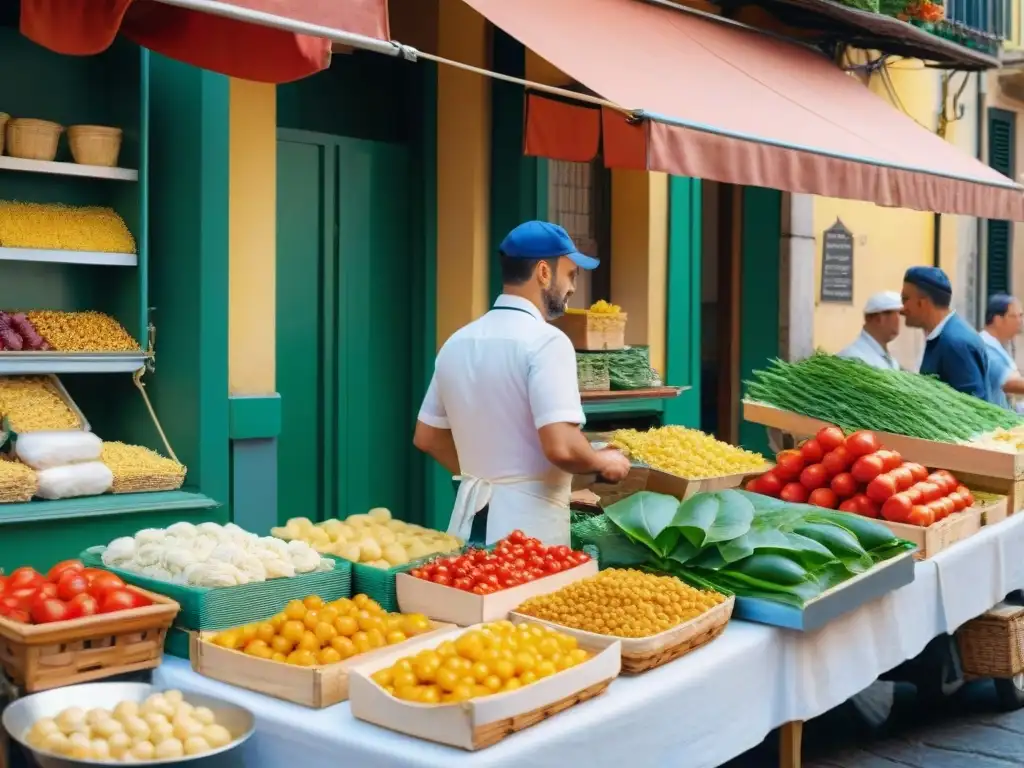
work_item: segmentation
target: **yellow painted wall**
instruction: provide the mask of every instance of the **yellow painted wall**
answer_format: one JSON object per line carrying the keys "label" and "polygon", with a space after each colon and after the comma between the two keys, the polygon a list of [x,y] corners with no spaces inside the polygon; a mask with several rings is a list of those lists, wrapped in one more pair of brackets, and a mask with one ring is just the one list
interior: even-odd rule
{"label": "yellow painted wall", "polygon": [[[490,79],[442,65],[438,67],[437,108],[437,337],[439,346],[456,330],[485,312],[488,306],[489,210],[491,127]],[[489,59],[489,38],[485,19],[460,0],[439,0],[438,45],[440,55],[473,65],[486,66]]]}
{"label": "yellow painted wall", "polygon": [[275,346],[276,198],[276,88],[272,85],[232,79],[230,83],[230,123],[229,278],[229,388],[232,395],[261,395],[275,392],[276,351]]}
{"label": "yellow painted wall", "polygon": [[[879,290],[901,290],[903,275],[908,266],[933,263],[933,218],[931,213],[881,207],[870,203],[818,197],[814,202],[814,228],[816,240],[816,306],[814,320],[814,341],[816,346],[835,353],[853,340],[863,325],[862,308],[868,297]],[[822,234],[839,218],[854,235],[854,299],[853,306],[817,303],[820,292]],[[902,60],[889,66],[893,89],[906,112],[927,128],[934,131],[938,110],[937,72],[925,69],[918,61]],[[891,347],[895,357],[906,367],[916,367],[923,349],[922,333],[913,329],[904,329]],[[872,91],[892,103],[880,77],[875,74],[869,85]],[[946,240],[955,240],[951,234]]]}

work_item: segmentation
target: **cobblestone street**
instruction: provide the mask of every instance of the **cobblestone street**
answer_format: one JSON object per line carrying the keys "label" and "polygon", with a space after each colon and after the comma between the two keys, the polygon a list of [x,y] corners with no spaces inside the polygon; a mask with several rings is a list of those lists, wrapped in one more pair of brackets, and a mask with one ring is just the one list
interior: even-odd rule
{"label": "cobblestone street", "polygon": [[[846,704],[806,725],[804,739],[804,768],[1004,768],[1024,766],[1024,711],[1005,713],[998,710],[994,689],[989,681],[979,681],[968,685],[934,712],[914,711],[913,697],[909,695],[903,701],[902,713],[886,735],[870,734],[851,705]],[[777,768],[777,752],[774,734],[763,746],[729,763],[723,768]]]}

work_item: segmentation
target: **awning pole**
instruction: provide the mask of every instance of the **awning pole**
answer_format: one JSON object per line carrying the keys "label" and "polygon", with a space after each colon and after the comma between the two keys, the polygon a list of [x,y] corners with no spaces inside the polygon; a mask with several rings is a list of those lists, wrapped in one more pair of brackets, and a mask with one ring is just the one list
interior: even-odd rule
{"label": "awning pole", "polygon": [[401,56],[412,60],[416,59],[416,49],[399,43],[347,32],[320,25],[308,23],[272,14],[241,7],[218,0],[155,0],[161,3],[267,27],[279,29],[297,34],[326,39],[351,47],[395,57]]}

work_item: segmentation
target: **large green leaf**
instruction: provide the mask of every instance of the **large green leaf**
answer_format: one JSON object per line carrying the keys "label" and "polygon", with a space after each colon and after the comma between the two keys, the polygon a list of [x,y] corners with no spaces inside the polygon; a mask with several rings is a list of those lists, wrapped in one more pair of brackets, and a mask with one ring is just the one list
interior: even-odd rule
{"label": "large green leaf", "polygon": [[642,491],[631,495],[605,508],[605,515],[633,539],[645,545],[661,557],[665,557],[674,549],[680,535],[674,528],[670,528],[679,507],[679,502],[673,497],[646,491]]}
{"label": "large green leaf", "polygon": [[697,494],[679,505],[676,515],[672,522],[672,528],[678,531],[688,542],[701,549],[711,544],[730,541],[746,533],[750,528],[754,515],[754,507],[750,500],[741,493],[729,490],[713,493]]}
{"label": "large green leaf", "polygon": [[581,537],[576,534],[577,527],[573,529],[573,547],[579,549],[587,543],[598,548],[601,567],[634,567],[651,561],[652,554],[649,548],[632,540],[614,525],[597,526],[589,524],[586,528],[586,535]]}
{"label": "large green leaf", "polygon": [[678,564],[685,565],[701,554],[701,549],[684,537],[680,536],[675,546],[667,555],[668,558]]}

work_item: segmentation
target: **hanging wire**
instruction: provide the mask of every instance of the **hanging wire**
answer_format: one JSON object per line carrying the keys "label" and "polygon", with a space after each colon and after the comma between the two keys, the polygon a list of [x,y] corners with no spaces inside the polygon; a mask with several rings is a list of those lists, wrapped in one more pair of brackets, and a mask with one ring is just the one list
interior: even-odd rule
{"label": "hanging wire", "polygon": [[143,400],[146,406],[152,421],[155,426],[167,452],[169,457],[180,464],[180,462],[171,445],[157,416],[154,408],[147,394],[142,378],[145,372],[145,368],[141,368],[133,374],[133,383],[140,393]]}

